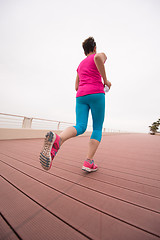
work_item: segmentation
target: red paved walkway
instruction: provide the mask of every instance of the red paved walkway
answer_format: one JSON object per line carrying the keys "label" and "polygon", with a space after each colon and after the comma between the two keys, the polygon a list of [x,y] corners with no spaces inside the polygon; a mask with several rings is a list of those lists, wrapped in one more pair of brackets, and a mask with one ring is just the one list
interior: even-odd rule
{"label": "red paved walkway", "polygon": [[72,139],[65,143],[59,152],[52,168],[49,172],[45,172],[40,166],[38,158],[43,143],[43,139],[0,141],[0,169],[1,173],[0,192],[0,208],[1,212],[0,229],[0,239],[21,239],[32,240],[36,239],[40,240],[53,239],[93,239],[126,240],[150,240],[159,239],[160,235],[160,137],[143,134],[118,134],[120,135],[105,136],[96,154],[95,159],[99,167],[98,171],[94,173],[88,174],[82,171],[81,168],[87,149],[88,137],[80,137]]}

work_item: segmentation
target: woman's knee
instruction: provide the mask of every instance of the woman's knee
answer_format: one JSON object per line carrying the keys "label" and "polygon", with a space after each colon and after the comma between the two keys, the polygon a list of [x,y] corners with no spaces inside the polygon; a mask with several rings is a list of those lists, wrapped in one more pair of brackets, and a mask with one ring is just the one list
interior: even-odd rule
{"label": "woman's knee", "polygon": [[75,127],[77,131],[77,136],[83,134],[86,130],[87,126],[80,124],[78,125],[75,126]]}

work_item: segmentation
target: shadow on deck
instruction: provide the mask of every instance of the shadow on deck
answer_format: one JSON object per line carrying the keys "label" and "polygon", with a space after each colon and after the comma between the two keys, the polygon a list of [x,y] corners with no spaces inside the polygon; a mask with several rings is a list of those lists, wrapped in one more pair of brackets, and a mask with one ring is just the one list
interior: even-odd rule
{"label": "shadow on deck", "polygon": [[1,173],[0,194],[0,206],[1,210],[0,231],[0,239],[44,239],[72,239],[76,240],[81,239],[138,240],[147,239],[151,240],[160,238],[160,137],[143,134],[121,134],[117,135],[104,136],[99,148],[95,156],[95,161],[99,168],[97,172],[88,174],[82,171],[81,169],[87,150],[88,137],[79,137],[72,139],[65,143],[58,153],[53,163],[51,170],[47,172],[42,169],[39,160],[39,153],[43,144],[43,139],[17,140],[12,140],[0,141],[0,169]]}

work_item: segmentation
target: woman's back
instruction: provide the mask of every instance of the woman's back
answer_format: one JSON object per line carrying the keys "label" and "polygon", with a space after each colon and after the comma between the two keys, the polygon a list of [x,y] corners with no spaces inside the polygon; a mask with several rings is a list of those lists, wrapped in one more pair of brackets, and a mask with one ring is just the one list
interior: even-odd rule
{"label": "woman's back", "polygon": [[76,97],[82,96],[90,94],[100,93],[104,93],[104,87],[103,85],[101,76],[98,70],[94,61],[95,54],[91,54],[82,61],[79,65],[77,70],[79,77],[79,85]]}

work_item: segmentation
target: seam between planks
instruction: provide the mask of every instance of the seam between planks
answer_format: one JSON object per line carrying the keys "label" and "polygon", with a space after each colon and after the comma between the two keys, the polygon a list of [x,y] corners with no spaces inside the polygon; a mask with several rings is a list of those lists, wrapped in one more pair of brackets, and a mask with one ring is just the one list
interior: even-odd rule
{"label": "seam between planks", "polygon": [[22,239],[20,236],[11,225],[1,212],[0,211],[0,215],[2,218],[10,228],[12,230],[19,240],[23,240]]}

